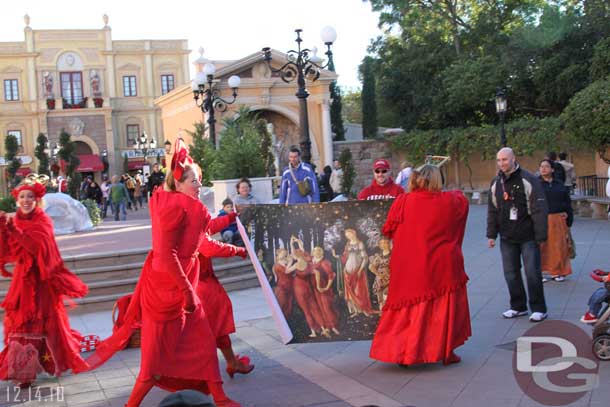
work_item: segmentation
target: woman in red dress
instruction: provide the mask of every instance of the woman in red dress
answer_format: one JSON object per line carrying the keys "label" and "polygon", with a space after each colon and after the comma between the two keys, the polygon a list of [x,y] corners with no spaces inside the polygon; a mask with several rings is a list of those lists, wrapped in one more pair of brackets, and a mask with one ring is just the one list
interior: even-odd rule
{"label": "woman in red dress", "polygon": [[227,364],[226,370],[231,378],[237,373],[244,374],[250,373],[254,368],[247,356],[241,356],[234,353],[229,335],[236,331],[234,322],[232,304],[227,292],[218,280],[214,272],[211,257],[229,257],[236,256],[247,257],[247,252],[245,248],[219,242],[210,237],[226,228],[235,221],[236,213],[232,212],[225,216],[220,216],[211,220],[208,232],[199,250],[200,272],[197,293],[216,339],[216,345],[223,355]]}
{"label": "woman in red dress", "polygon": [[[344,296],[347,304],[350,317],[354,317],[359,314],[363,314],[369,316],[374,313],[371,303],[366,272],[366,267],[368,260],[368,256],[364,244],[358,237],[355,229],[346,229],[344,233],[347,240],[341,260],[344,266],[343,272],[345,292]],[[332,252],[334,257],[338,257],[334,249]]]}
{"label": "woman in red dress", "polygon": [[323,325],[327,331],[325,333],[330,330],[337,335],[341,334],[337,328],[338,320],[337,311],[335,307],[335,296],[332,287],[336,275],[332,269],[331,263],[324,258],[324,250],[320,247],[315,247],[312,251],[312,260],[311,264],[313,271],[315,283],[315,288],[314,293],[323,317]]}
{"label": "woman in red dress", "polygon": [[[37,373],[45,372],[57,376],[70,369],[76,371],[87,366],[80,355],[82,336],[70,327],[68,316],[63,303],[65,297],[79,298],[87,294],[88,288],[80,279],[65,268],[54,237],[52,221],[40,206],[45,192],[45,178],[32,175],[11,192],[19,205],[15,216],[8,218],[6,214],[0,211],[0,272],[5,277],[12,277],[12,281],[5,299],[1,305],[5,310],[4,323],[4,348],[0,355],[0,380],[13,380],[25,388],[35,380]],[[12,275],[5,270],[5,263],[16,263]]]}
{"label": "woman in red dress", "polygon": [[468,278],[465,272],[461,246],[463,239],[468,211],[468,202],[460,191],[441,192],[442,182],[439,168],[426,164],[421,170],[413,173],[409,185],[410,193],[398,196],[391,207],[382,233],[394,240],[390,262],[390,279],[388,296],[372,343],[370,357],[377,360],[405,365],[442,361],[446,364],[459,362],[460,358],[454,353],[454,349],[462,345],[471,334],[471,329],[466,286]]}
{"label": "woman in red dress", "polygon": [[[295,262],[286,270],[290,272],[295,271],[294,286],[294,295],[298,305],[305,317],[310,333],[309,337],[313,338],[318,336],[318,332],[326,336],[330,336],[324,325],[322,314],[315,297],[312,277],[311,256],[304,249],[302,241],[292,235],[290,242],[290,247],[292,252],[292,256]],[[293,247],[296,242],[298,248]]]}
{"label": "woman in red dress", "polygon": [[288,271],[289,261],[288,250],[281,248],[276,250],[276,259],[272,269],[276,284],[273,289],[281,309],[285,317],[288,319],[292,312],[294,297],[294,277],[292,271]]}
{"label": "woman in red dress", "polygon": [[[194,164],[182,139],[177,139],[170,172],[167,176],[165,189],[158,188],[150,199],[149,205],[152,223],[152,249],[147,258],[124,320],[124,324],[109,338],[101,343],[95,353],[86,360],[89,364],[89,370],[99,366],[126,345],[136,326],[141,322],[141,367],[127,406],[138,406],[153,386],[173,391],[189,388],[212,394],[216,405],[224,407],[239,407],[239,404],[229,399],[223,391],[216,351],[216,339],[197,294],[200,269],[198,251],[206,238],[211,216],[198,198],[200,189],[200,168]],[[208,256],[214,253],[203,253]]]}

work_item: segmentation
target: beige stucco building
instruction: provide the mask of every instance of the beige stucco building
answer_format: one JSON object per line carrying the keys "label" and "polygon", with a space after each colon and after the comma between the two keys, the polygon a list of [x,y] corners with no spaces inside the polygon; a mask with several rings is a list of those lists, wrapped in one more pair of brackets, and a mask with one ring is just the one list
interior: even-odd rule
{"label": "beige stucco building", "polygon": [[[241,59],[233,61],[210,61],[203,57],[203,50],[200,50],[201,56],[195,63],[198,72],[202,71],[204,64],[212,62],[216,68],[215,79],[221,97],[231,100],[231,91],[226,80],[233,75],[238,75],[241,79],[236,102],[228,106],[227,112],[216,112],[216,134],[221,133],[223,118],[232,116],[242,106],[246,106],[252,111],[259,112],[260,116],[272,124],[275,138],[274,146],[280,157],[280,169],[287,165],[287,151],[290,146],[299,144],[299,101],[295,95],[297,88],[296,81],[286,83],[275,73],[270,70],[260,51],[255,52]],[[332,137],[330,117],[330,99],[329,84],[338,77],[332,71],[322,70],[317,81],[307,81],[307,88],[310,94],[307,100],[311,146],[312,162],[318,166],[319,170],[324,166],[332,163]],[[186,130],[192,131],[196,122],[207,121],[207,117],[195,103],[190,81],[158,99],[154,102],[161,110],[163,133],[167,139],[173,142],[179,134],[184,138],[188,145],[191,141]],[[272,49],[272,67],[276,69],[285,64],[287,55]]]}
{"label": "beige stucco building", "polygon": [[113,40],[107,16],[103,17],[104,26],[99,29],[73,30],[33,30],[27,15],[25,19],[24,42],[0,42],[0,82],[3,86],[3,93],[0,99],[0,132],[3,136],[0,145],[0,165],[4,165],[4,140],[7,134],[16,135],[20,143],[21,172],[36,171],[37,167],[34,151],[38,134],[43,132],[49,139],[50,150],[57,144],[60,131],[65,128],[77,143],[75,148],[81,159],[80,172],[93,174],[99,179],[103,165],[103,157],[107,157],[110,175],[123,172],[123,155],[130,157],[130,168],[134,169],[142,166],[144,161],[142,151],[134,149],[133,140],[145,132],[156,144],[147,153],[151,162],[164,153],[163,145],[164,141],[161,111],[153,101],[189,81],[187,40]]}

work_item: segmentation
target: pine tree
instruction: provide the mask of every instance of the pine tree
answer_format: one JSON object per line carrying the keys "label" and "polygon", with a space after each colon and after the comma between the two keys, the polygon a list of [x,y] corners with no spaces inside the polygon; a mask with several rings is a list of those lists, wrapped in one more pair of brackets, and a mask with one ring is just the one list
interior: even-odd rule
{"label": "pine tree", "polygon": [[[336,80],[329,85],[330,95],[332,100],[330,108],[331,122],[331,126],[332,132],[335,134],[334,141],[341,141],[345,140],[345,129],[343,125],[342,108],[342,100],[341,91],[337,84]],[[333,72],[335,72],[335,68],[332,56],[329,61],[328,69]]]}
{"label": "pine tree", "polygon": [[198,164],[202,171],[202,185],[207,186],[211,186],[212,176],[211,169],[215,160],[216,151],[210,140],[206,136],[206,126],[204,122],[201,121],[194,123],[195,131],[186,131],[192,138],[193,144],[189,145],[189,152],[195,163]]}
{"label": "pine tree", "polygon": [[366,56],[360,66],[360,75],[363,86],[361,95],[362,105],[362,126],[364,138],[375,138],[378,130],[377,120],[376,89],[374,67],[375,62],[373,58]]}
{"label": "pine tree", "polygon": [[340,164],[343,171],[343,176],[341,184],[341,193],[348,197],[348,198],[352,196],[352,190],[356,174],[354,166],[353,166],[351,149],[346,148],[342,150],[338,159]]}
{"label": "pine tree", "polygon": [[21,165],[21,161],[17,157],[19,146],[17,139],[14,135],[10,134],[6,136],[5,143],[5,150],[6,152],[5,159],[8,164],[7,169],[8,176],[9,180],[9,189],[17,185],[16,174]]}
{"label": "pine tree", "polygon": [[43,174],[50,175],[49,166],[49,157],[46,151],[48,140],[46,136],[42,133],[40,133],[37,139],[37,145],[35,149],[35,155],[38,160],[38,174]]}
{"label": "pine tree", "polygon": [[58,153],[59,158],[64,162],[65,168],[65,173],[68,180],[68,192],[73,198],[78,199],[78,195],[80,188],[81,175],[76,170],[80,162],[75,150],[75,146],[71,139],[71,135],[62,129],[59,140],[61,147]]}

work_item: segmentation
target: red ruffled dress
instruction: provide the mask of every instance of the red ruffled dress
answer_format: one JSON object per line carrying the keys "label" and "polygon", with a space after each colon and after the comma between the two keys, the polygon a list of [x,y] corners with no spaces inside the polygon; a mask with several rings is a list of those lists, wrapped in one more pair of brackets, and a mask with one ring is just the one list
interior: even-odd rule
{"label": "red ruffled dress", "polygon": [[196,292],[199,280],[199,264],[198,249],[205,238],[211,217],[204,205],[198,200],[185,194],[157,189],[149,203],[152,222],[152,249],[147,258],[125,317],[125,323],[112,336],[101,343],[95,353],[87,359],[89,369],[94,369],[102,364],[118,351],[125,347],[134,330],[141,321],[141,363],[138,381],[155,380],[155,385],[170,391],[174,391],[189,388],[208,392],[205,382],[221,382],[214,335],[201,303],[197,303],[196,309],[192,314],[183,311],[184,290],[192,289]]}
{"label": "red ruffled dress", "polygon": [[234,221],[235,217],[234,213],[227,216],[221,216],[211,220],[209,229],[199,249],[200,272],[199,279],[199,283],[197,287],[197,294],[202,303],[204,311],[207,317],[213,333],[216,338],[217,347],[221,349],[225,349],[231,346],[228,335],[235,332],[235,328],[232,305],[231,301],[226,291],[219,281],[214,272],[211,261],[212,257],[232,257],[237,255],[239,250],[236,246],[222,243],[211,238],[210,236],[221,231],[230,225]]}
{"label": "red ruffled dress", "polygon": [[37,374],[44,371],[56,376],[70,369],[77,371],[83,369],[86,365],[80,354],[82,335],[70,327],[68,315],[64,306],[64,297],[78,298],[86,295],[89,289],[78,277],[65,268],[54,237],[52,221],[40,207],[25,215],[18,209],[12,225],[0,223],[0,266],[3,270],[6,263],[15,263],[10,288],[1,306],[5,309],[4,324],[4,348],[0,354],[0,380],[12,380],[22,383],[34,382]]}
{"label": "red ruffled dress", "polygon": [[468,210],[468,202],[460,191],[441,192],[415,191],[398,197],[392,205],[382,232],[394,241],[390,262],[390,279],[388,295],[371,347],[370,357],[380,361],[407,365],[451,360],[454,349],[462,345],[471,334],[471,327],[466,286],[468,279],[464,269],[463,255],[461,250]]}

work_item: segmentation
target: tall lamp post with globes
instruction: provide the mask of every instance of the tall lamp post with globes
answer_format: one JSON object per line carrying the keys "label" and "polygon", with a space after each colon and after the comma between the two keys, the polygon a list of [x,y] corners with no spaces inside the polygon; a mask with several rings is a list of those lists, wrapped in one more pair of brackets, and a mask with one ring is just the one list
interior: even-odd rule
{"label": "tall lamp post with globes", "polygon": [[141,151],[144,157],[145,163],[147,159],[147,154],[150,150],[154,150],[156,147],[156,140],[153,138],[149,139],[145,131],[139,138],[134,140],[133,146],[135,150]]}
{"label": "tall lamp post with globes", "polygon": [[216,71],[215,66],[211,63],[206,63],[203,68],[203,71],[198,73],[192,83],[192,90],[196,105],[199,106],[203,113],[208,113],[208,126],[210,139],[216,149],[217,147],[215,128],[216,119],[215,118],[215,111],[223,112],[227,110],[228,105],[235,103],[239,86],[241,80],[239,76],[234,75],[228,78],[228,84],[232,91],[232,100],[226,100],[220,97],[220,91],[215,85],[214,75]]}
{"label": "tall lamp post with globes", "polygon": [[507,99],[504,90],[498,88],[495,97],[496,110],[500,118],[501,143],[502,147],[506,147],[507,143],[504,123],[505,121],[505,116],[507,109]]}
{"label": "tall lamp post with globes", "polygon": [[291,50],[287,52],[287,62],[278,69],[271,68],[271,63],[272,57],[270,47],[262,48],[263,56],[271,71],[275,73],[279,73],[281,79],[287,83],[297,80],[297,91],[296,96],[299,100],[300,114],[300,136],[299,141],[301,152],[301,157],[304,162],[310,163],[311,159],[311,141],[309,135],[309,129],[307,105],[307,98],[310,94],[306,88],[306,77],[313,81],[318,79],[320,75],[320,70],[327,68],[332,58],[331,46],[336,39],[337,35],[333,27],[324,27],[321,33],[322,40],[327,47],[325,54],[329,60],[324,64],[322,58],[318,57],[316,47],[301,49],[301,44],[303,40],[301,37],[302,29],[296,29],[297,39],[296,37],[297,50]]}

